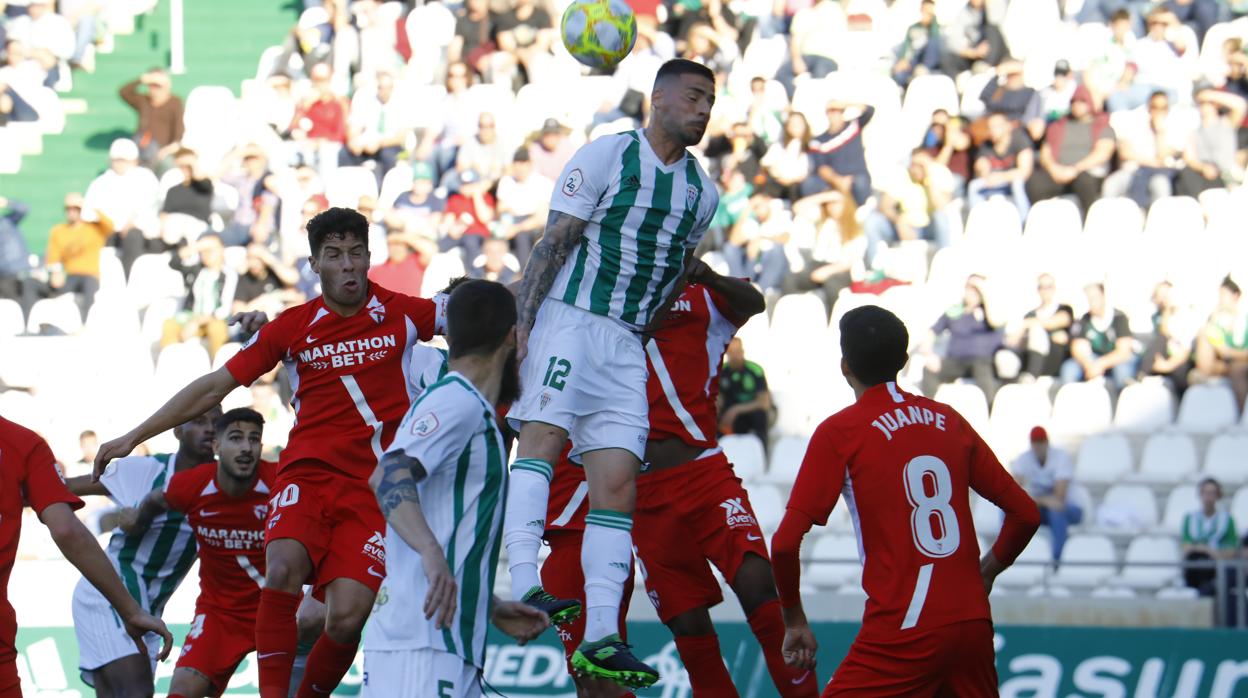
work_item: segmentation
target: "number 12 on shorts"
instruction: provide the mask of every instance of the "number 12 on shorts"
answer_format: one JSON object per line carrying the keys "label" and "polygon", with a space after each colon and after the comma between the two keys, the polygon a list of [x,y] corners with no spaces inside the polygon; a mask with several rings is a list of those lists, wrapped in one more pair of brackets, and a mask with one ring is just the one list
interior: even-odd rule
{"label": "number 12 on shorts", "polygon": [[572,365],[568,360],[552,355],[549,359],[549,364],[543,382],[543,386],[549,387],[562,391],[566,384],[566,379],[572,369]]}
{"label": "number 12 on shorts", "polygon": [[[907,497],[912,507],[911,522],[913,540],[918,551],[927,557],[940,559],[952,555],[960,545],[960,534],[956,513],[950,505],[953,489],[948,467],[941,459],[927,454],[910,459],[904,470],[903,481]],[[934,563],[927,563],[919,568],[914,592],[901,627],[905,630],[916,626],[929,591]]]}

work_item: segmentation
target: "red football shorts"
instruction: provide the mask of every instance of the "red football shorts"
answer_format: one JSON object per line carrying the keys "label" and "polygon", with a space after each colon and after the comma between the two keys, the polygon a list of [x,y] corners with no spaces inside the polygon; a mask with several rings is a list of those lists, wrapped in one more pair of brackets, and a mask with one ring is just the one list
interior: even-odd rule
{"label": "red football shorts", "polygon": [[17,659],[16,653],[0,656],[0,698],[22,698],[21,685],[16,663]]}
{"label": "red football shorts", "polygon": [[989,620],[973,620],[948,625],[898,640],[878,641],[856,639],[822,694],[823,698],[837,696],[883,698],[891,696],[968,698],[993,697],[999,695],[993,641],[993,626]]}
{"label": "red football shorts", "polygon": [[255,647],[255,616],[241,616],[196,608],[196,613],[177,662],[177,668],[189,668],[207,677],[218,695],[224,692],[238,665]]}
{"label": "red football shorts", "polygon": [[[541,578],[543,589],[557,598],[578,600],[585,605],[584,578],[581,564],[582,530],[559,529],[545,533],[550,549],[550,554],[541,566]],[[565,648],[565,656],[570,660],[572,654],[583,640],[585,627],[585,614],[583,611],[572,624],[557,628],[559,637]],[[620,638],[627,640],[626,619],[634,585],[631,573],[624,587],[619,618]]]}
{"label": "red football shorts", "polygon": [[641,475],[637,480],[637,501],[634,517],[633,538],[649,597],[663,623],[667,623],[677,616],[694,609],[714,606],[723,600],[721,588],[707,562],[713,563],[726,580],[732,581],[748,552],[769,560],[765,540],[740,479],[736,475],[723,452],[679,466]]}
{"label": "red football shorts", "polygon": [[313,565],[313,573],[309,582],[314,584],[313,597],[323,601],[325,586],[335,579],[347,578],[359,581],[376,593],[385,577],[385,558],[384,541],[386,522],[379,509],[375,495],[366,480],[349,477],[318,461],[300,461],[288,466],[279,474],[267,524],[267,542],[286,538],[298,541],[306,548]]}

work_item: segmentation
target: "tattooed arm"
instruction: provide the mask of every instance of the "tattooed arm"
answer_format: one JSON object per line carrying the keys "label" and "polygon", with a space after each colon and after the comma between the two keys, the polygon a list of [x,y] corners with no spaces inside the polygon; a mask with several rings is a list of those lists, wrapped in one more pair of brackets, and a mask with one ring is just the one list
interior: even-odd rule
{"label": "tattooed arm", "polygon": [[516,329],[517,335],[517,361],[522,360],[527,352],[527,340],[539,309],[570,253],[581,239],[587,225],[586,221],[559,211],[550,211],[543,236],[532,250],[524,272],[517,295],[518,317]]}
{"label": "tattooed arm", "polygon": [[455,611],[457,598],[455,578],[451,571],[441,547],[426,520],[421,505],[416,483],[426,477],[426,470],[419,461],[398,450],[384,454],[369,481],[375,492],[382,512],[388,523],[410,547],[420,554],[422,566],[429,583],[429,590],[424,603],[425,619],[433,619],[436,629],[449,627]]}

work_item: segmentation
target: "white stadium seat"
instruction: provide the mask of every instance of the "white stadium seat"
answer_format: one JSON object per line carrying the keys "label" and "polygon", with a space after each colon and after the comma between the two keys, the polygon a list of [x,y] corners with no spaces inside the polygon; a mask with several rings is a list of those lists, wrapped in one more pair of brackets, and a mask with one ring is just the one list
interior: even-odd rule
{"label": "white stadium seat", "polygon": [[157,386],[177,388],[208,372],[211,364],[208,353],[199,342],[184,342],[169,345],[161,349],[156,362],[155,377]]}
{"label": "white stadium seat", "polygon": [[1146,433],[1169,426],[1174,419],[1175,403],[1173,392],[1164,382],[1152,380],[1147,380],[1125,387],[1120,394],[1114,420],[1114,427],[1120,430],[1136,433]]}
{"label": "white stadium seat", "polygon": [[120,336],[139,336],[141,327],[139,316],[126,296],[97,293],[95,300],[88,312],[85,327],[86,331],[115,337]]}
{"label": "white stadium seat", "polygon": [[1164,533],[1172,535],[1180,535],[1183,518],[1187,513],[1197,510],[1200,504],[1196,485],[1180,485],[1170,490],[1165,506],[1163,518],[1158,527],[1158,531]]}
{"label": "white stadium seat", "polygon": [[1001,530],[1003,511],[990,501],[978,495],[972,498],[972,517],[976,532],[986,536],[994,536]]}
{"label": "white stadium seat", "polygon": [[1155,496],[1150,488],[1142,485],[1115,484],[1108,489],[1099,506],[1097,517],[1097,524],[1101,529],[1122,533],[1136,533],[1146,531],[1155,527],[1158,521],[1158,514]]}
{"label": "white stadium seat", "polygon": [[732,463],[737,474],[742,480],[751,481],[758,479],[763,475],[766,469],[766,457],[763,444],[757,437],[751,434],[734,434],[722,437],[719,441],[720,445],[728,459]]}
{"label": "white stadium seat", "polygon": [[1245,456],[1248,452],[1248,434],[1223,434],[1211,439],[1206,453],[1202,475],[1216,479],[1225,487],[1234,487],[1245,483],[1248,479],[1248,467],[1246,467]]}
{"label": "white stadium seat", "polygon": [[1233,495],[1229,508],[1233,518],[1237,521],[1243,521],[1248,522],[1248,487],[1242,487]]}
{"label": "white stadium seat", "polygon": [[1133,589],[1117,586],[1098,586],[1089,593],[1089,597],[1094,599],[1101,598],[1101,599],[1108,598],[1127,599],[1136,598],[1137,594]]}
{"label": "white stadium seat", "polygon": [[1179,483],[1193,476],[1197,472],[1198,460],[1196,446],[1192,439],[1184,434],[1165,433],[1154,435],[1147,440],[1144,446],[1138,470],[1132,477],[1134,481],[1166,485]]}
{"label": "white stadium seat", "polygon": [[26,324],[21,306],[17,301],[9,299],[0,299],[0,338],[22,334],[26,329]]}
{"label": "white stadium seat", "polygon": [[1030,587],[1042,582],[1046,574],[1046,566],[1051,565],[1052,561],[1051,545],[1048,536],[1037,534],[1031,540],[1016,560],[1015,564],[1008,568],[997,577],[997,583],[1007,587],[1019,588]]}
{"label": "white stadium seat", "polygon": [[1105,431],[1110,427],[1112,420],[1112,411],[1110,397],[1104,385],[1098,381],[1064,384],[1055,396],[1051,424],[1053,432],[1062,435],[1086,435]]}
{"label": "white stadium seat", "polygon": [[950,383],[939,386],[934,397],[936,401],[944,403],[951,407],[959,414],[980,434],[986,433],[988,425],[988,407],[986,398],[978,386],[970,383]]}
{"label": "white stadium seat", "polygon": [[[1141,536],[1132,540],[1125,553],[1123,570],[1117,581],[1121,585],[1135,589],[1154,590],[1177,583],[1179,576],[1177,564],[1180,560],[1179,548],[1172,536]],[[1170,567],[1135,566],[1132,563],[1166,563]]]}
{"label": "white stadium seat", "polygon": [[339,167],[330,171],[326,178],[325,185],[325,193],[330,205],[335,206],[354,208],[358,205],[361,198],[366,196],[376,198],[379,194],[376,176],[371,170],[363,167]]}
{"label": "white stadium seat", "polygon": [[1172,586],[1160,589],[1154,597],[1160,600],[1195,600],[1199,598],[1199,592],[1197,589],[1184,586],[1180,587]]}
{"label": "white stadium seat", "polygon": [[170,266],[170,258],[168,252],[158,254],[144,254],[137,258],[132,266],[127,286],[127,291],[136,307],[142,308],[161,298],[182,298],[186,292],[185,283],[182,275]]}
{"label": "white stadium seat", "polygon": [[1181,429],[1190,433],[1207,434],[1216,432],[1223,428],[1234,425],[1239,417],[1234,395],[1228,386],[1220,384],[1203,384],[1192,386],[1186,391],[1180,404],[1176,425]]}
{"label": "white stadium seat", "polygon": [[1107,433],[1093,436],[1084,441],[1080,447],[1075,462],[1075,481],[1090,484],[1106,484],[1118,482],[1133,471],[1133,458],[1130,444],[1127,438],[1120,434]]}
{"label": "white stadium seat", "polygon": [[211,369],[214,370],[221,368],[231,358],[241,350],[241,344],[237,342],[228,342],[220,347],[212,358],[212,364]]}
{"label": "white stadium seat", "polygon": [[1117,557],[1113,544],[1107,537],[1096,535],[1075,535],[1069,538],[1063,550],[1061,565],[1052,580],[1054,584],[1079,588],[1093,587],[1103,582],[1117,571]]}
{"label": "white stadium seat", "polygon": [[1195,198],[1186,196],[1172,196],[1158,199],[1149,207],[1143,233],[1154,241],[1176,242],[1196,236],[1204,231],[1205,222],[1203,208]]}
{"label": "white stadium seat", "polygon": [[965,243],[977,247],[996,247],[1005,243],[1016,242],[1023,235],[1018,210],[1011,202],[998,198],[993,198],[980,203],[970,210],[965,227],[964,238]]}
{"label": "white stadium seat", "polygon": [[40,333],[42,325],[46,325],[57,328],[65,334],[75,334],[82,329],[83,323],[80,311],[71,293],[58,296],[37,301],[31,308],[27,324],[27,330],[34,334]]}
{"label": "white stadium seat", "polygon": [[1088,237],[1113,236],[1129,236],[1140,233],[1143,229],[1144,216],[1138,205],[1132,199],[1117,197],[1100,198],[1091,205],[1084,223],[1084,235]]}
{"label": "white stadium seat", "polygon": [[1037,202],[1030,209],[1023,231],[1024,241],[1033,249],[1042,249],[1060,241],[1069,241],[1077,238],[1083,229],[1079,208],[1074,202],[1061,198],[1054,198]]}
{"label": "white stadium seat", "polygon": [[794,484],[804,458],[809,440],[802,437],[788,436],[780,439],[773,445],[770,457],[769,467],[766,476],[766,480],[783,486],[790,487]]}
{"label": "white stadium seat", "polygon": [[820,327],[824,325],[828,316],[822,297],[812,293],[786,295],[777,300],[771,319],[771,331],[782,334],[793,333],[815,326]]}
{"label": "white stadium seat", "polygon": [[1001,387],[996,394],[989,420],[989,435],[995,448],[1008,444],[1006,458],[1013,457],[1027,447],[1027,438],[1031,428],[1048,424],[1052,409],[1048,391],[1044,385],[1037,383],[1029,384],[1008,384]]}
{"label": "white stadium seat", "polygon": [[126,281],[123,267],[116,253],[116,248],[110,247],[102,247],[100,253],[99,263],[100,267],[100,284],[99,293],[117,293],[126,291]]}
{"label": "white stadium seat", "polygon": [[768,539],[775,531],[783,517],[787,501],[776,488],[768,485],[755,485],[749,489],[749,499],[755,513],[759,525]]}
{"label": "white stadium seat", "polygon": [[[843,535],[829,535],[820,537],[816,542],[811,552],[812,562],[807,573],[807,581],[821,588],[835,587],[856,582],[861,576],[861,564],[854,561],[860,558],[856,537]],[[830,560],[823,563],[819,560]]]}

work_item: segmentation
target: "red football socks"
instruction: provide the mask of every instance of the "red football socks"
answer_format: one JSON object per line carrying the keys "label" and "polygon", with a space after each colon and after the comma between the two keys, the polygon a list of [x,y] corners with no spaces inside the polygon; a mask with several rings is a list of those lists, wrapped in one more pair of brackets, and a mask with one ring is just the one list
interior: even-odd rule
{"label": "red football socks", "polygon": [[308,657],[306,672],[296,698],[324,698],[334,690],[350,668],[356,656],[359,643],[358,639],[348,643],[340,643],[323,633],[317,641]]}
{"label": "red football socks", "polygon": [[783,698],[813,698],[819,695],[817,679],[814,671],[799,670],[789,666],[785,663],[782,653],[782,648],[785,632],[779,600],[772,600],[759,605],[747,619],[752,631],[761,646],[768,669],[774,684]]}
{"label": "red football socks", "polygon": [[296,611],[302,599],[302,595],[264,587],[261,592],[256,625],[256,646],[259,674],[260,698],[286,698],[289,692],[293,663],[297,646]]}
{"label": "red football socks", "polygon": [[729,698],[739,696],[721,656],[717,635],[710,634],[697,636],[675,636],[676,647],[688,673],[694,696],[711,696]]}

